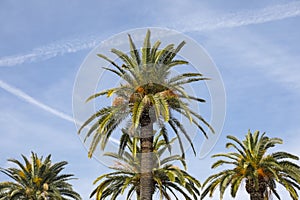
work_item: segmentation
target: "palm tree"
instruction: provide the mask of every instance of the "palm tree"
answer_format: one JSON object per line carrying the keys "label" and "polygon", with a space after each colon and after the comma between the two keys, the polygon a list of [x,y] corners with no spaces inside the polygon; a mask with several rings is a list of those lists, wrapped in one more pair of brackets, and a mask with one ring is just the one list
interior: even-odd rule
{"label": "palm tree", "polygon": [[241,183],[245,180],[246,184],[246,190],[249,194],[251,200],[260,200],[269,199],[269,194],[274,194],[279,200],[280,197],[276,189],[276,184],[278,183],[284,186],[293,200],[298,200],[297,190],[300,191],[300,167],[290,160],[298,160],[300,159],[296,156],[286,152],[278,152],[267,154],[267,150],[277,144],[282,144],[282,140],[278,138],[268,138],[264,133],[260,136],[259,130],[253,133],[253,134],[249,131],[245,138],[242,142],[233,136],[227,136],[227,138],[233,141],[226,144],[227,148],[233,147],[236,151],[236,152],[225,153],[213,155],[212,157],[220,157],[227,158],[224,160],[219,160],[212,165],[212,169],[225,164],[233,165],[233,168],[224,170],[211,176],[204,182],[203,187],[206,187],[202,195],[202,200],[209,192],[211,197],[217,186],[219,186],[220,194],[220,199],[222,199],[225,191],[228,186],[231,185],[231,196],[235,197]]}
{"label": "palm tree", "polygon": [[63,200],[72,199],[79,200],[81,199],[80,195],[73,190],[72,185],[67,182],[72,179],[73,175],[71,174],[60,174],[64,167],[68,163],[65,161],[54,163],[51,162],[51,155],[48,155],[43,161],[43,157],[39,158],[36,154],[32,152],[30,162],[23,154],[22,157],[25,163],[23,164],[17,160],[13,159],[7,160],[19,166],[16,168],[10,168],[6,169],[0,168],[1,173],[2,172],[14,180],[14,182],[0,182],[0,200],[38,200],[59,199]]}
{"label": "palm tree", "polygon": [[[95,180],[94,184],[98,183],[98,185],[92,193],[90,197],[96,196],[96,200],[101,200],[110,199],[115,200],[120,195],[124,194],[125,190],[127,190],[127,200],[130,199],[134,192],[136,193],[137,199],[140,200],[140,180],[141,176],[140,171],[140,159],[141,147],[137,144],[138,138],[128,139],[125,150],[123,153],[124,157],[117,153],[106,153],[106,155],[117,159],[115,166],[109,167],[115,171],[113,172],[102,175]],[[166,198],[164,199],[171,200],[171,196],[178,200],[177,194],[180,193],[186,200],[197,200],[200,194],[200,182],[185,171],[172,164],[172,162],[180,161],[186,169],[186,165],[184,160],[180,155],[164,156],[165,150],[171,147],[163,139],[159,139],[162,135],[162,130],[154,139],[154,146],[153,148],[156,159],[153,165],[154,167],[152,172],[154,181],[152,186],[154,191],[158,191],[160,194],[160,199]],[[170,143],[174,143],[175,138],[170,141]],[[123,134],[127,136],[127,133]]]}
{"label": "palm tree", "polygon": [[[121,122],[127,121],[129,129],[140,138],[142,153],[140,166],[142,171],[140,180],[142,200],[148,200],[152,199],[153,189],[153,177],[151,172],[153,168],[152,154],[153,150],[153,125],[157,124],[161,127],[169,126],[173,130],[177,137],[182,151],[182,157],[184,157],[183,145],[180,132],[186,137],[195,153],[194,147],[192,141],[184,127],[177,118],[178,114],[188,118],[205,136],[207,135],[201,123],[213,130],[203,117],[191,109],[186,101],[194,100],[200,102],[205,102],[204,100],[187,94],[184,89],[184,85],[190,83],[208,79],[199,73],[184,73],[170,77],[171,71],[175,66],[182,65],[187,65],[188,61],[175,59],[177,54],[184,45],[184,40],[175,48],[173,43],[160,50],[159,47],[161,42],[157,41],[152,47],[150,41],[150,31],[148,30],[141,53],[136,48],[131,36],[129,34],[130,55],[116,49],[111,49],[112,53],[116,54],[122,63],[118,64],[102,54],[98,54],[99,57],[109,62],[114,68],[105,68],[118,76],[123,82],[117,87],[108,89],[95,94],[88,98],[88,101],[97,97],[105,95],[109,97],[115,96],[112,106],[102,108],[90,117],[81,127],[78,132],[80,133],[87,125],[92,124],[86,134],[85,139],[92,137],[91,144],[89,150],[89,157],[91,157],[98,145],[103,150],[109,138],[113,132]],[[165,133],[164,138],[168,142],[168,135]]]}

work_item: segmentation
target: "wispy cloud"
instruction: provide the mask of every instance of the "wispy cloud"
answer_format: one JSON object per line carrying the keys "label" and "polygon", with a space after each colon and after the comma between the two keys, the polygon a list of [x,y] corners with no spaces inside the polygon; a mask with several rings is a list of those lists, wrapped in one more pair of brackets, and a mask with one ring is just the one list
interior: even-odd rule
{"label": "wispy cloud", "polygon": [[[175,28],[184,32],[199,31],[206,31],[224,28],[229,28],[243,26],[253,24],[259,24],[294,17],[300,16],[300,1],[296,1],[285,4],[282,4],[271,6],[258,10],[247,10],[226,15],[208,20],[201,20],[197,17],[192,15],[187,15],[186,17],[175,20],[173,20],[178,22],[172,26],[177,27]],[[100,42],[100,38],[89,36],[90,37],[79,38],[61,41],[45,46],[34,49],[28,53],[17,55],[8,56],[0,58],[0,67],[8,67],[17,65],[25,63],[35,62],[44,60],[69,53],[77,52],[81,50],[93,48]]]}
{"label": "wispy cloud", "polygon": [[196,31],[206,31],[219,29],[224,28],[231,28],[249,25],[254,24],[259,24],[273,21],[282,20],[288,18],[300,16],[300,1],[291,2],[286,4],[280,4],[267,7],[262,9],[256,10],[245,10],[238,12],[224,15],[220,17],[214,18],[209,19],[211,20],[199,20],[199,17],[197,17],[197,13],[185,16],[178,19],[176,24],[173,24],[177,27],[182,27],[181,31],[185,32]]}
{"label": "wispy cloud", "polygon": [[235,67],[240,68],[245,67],[249,69],[254,69],[273,81],[278,82],[295,93],[299,94],[300,82],[300,78],[298,74],[300,73],[299,64],[299,57],[295,53],[291,53],[291,50],[282,46],[274,41],[270,42],[270,40],[264,36],[245,30],[235,33],[234,37],[228,35],[228,33],[212,33],[207,37],[209,38],[206,42],[206,47],[213,49],[221,49],[225,50],[220,54],[225,54],[229,57],[234,55],[234,60],[235,64],[231,63],[230,68]]}

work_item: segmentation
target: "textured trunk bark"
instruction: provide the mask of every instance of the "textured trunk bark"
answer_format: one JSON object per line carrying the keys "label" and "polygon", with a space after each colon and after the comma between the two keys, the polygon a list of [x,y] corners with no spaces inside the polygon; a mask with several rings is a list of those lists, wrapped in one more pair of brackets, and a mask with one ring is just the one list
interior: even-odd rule
{"label": "textured trunk bark", "polygon": [[140,180],[140,200],[152,200],[152,196],[154,192],[153,177],[152,171],[153,169],[153,123],[150,118],[149,113],[150,112],[144,112],[141,117],[140,121],[141,129],[141,137],[140,141],[141,145],[141,167],[140,171],[141,175]]}
{"label": "textured trunk bark", "polygon": [[258,187],[256,187],[254,181],[252,180],[246,180],[246,190],[249,194],[250,196],[250,200],[264,200],[265,192],[267,189],[267,185],[263,179],[263,178],[260,177],[259,180]]}
{"label": "textured trunk bark", "polygon": [[262,193],[259,191],[255,191],[251,193],[250,194],[250,200],[264,200],[264,196],[263,193]]}

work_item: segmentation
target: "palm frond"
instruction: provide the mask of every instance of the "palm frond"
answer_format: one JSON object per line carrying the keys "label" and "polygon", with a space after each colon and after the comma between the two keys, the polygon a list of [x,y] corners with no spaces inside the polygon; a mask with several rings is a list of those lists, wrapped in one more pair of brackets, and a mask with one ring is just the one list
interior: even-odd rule
{"label": "palm frond", "polygon": [[241,141],[233,136],[227,136],[227,138],[234,142],[229,142],[226,144],[226,148],[233,147],[236,152],[222,153],[213,155],[214,158],[219,157],[227,158],[228,160],[221,159],[215,162],[212,166],[213,169],[221,165],[233,165],[233,169],[224,170],[218,173],[214,174],[207,178],[203,185],[204,191],[202,194],[201,199],[203,199],[208,194],[212,195],[218,185],[219,187],[221,200],[226,188],[231,184],[231,196],[235,197],[238,190],[243,180],[246,180],[246,189],[249,193],[254,192],[260,192],[264,194],[266,198],[272,193],[280,200],[280,197],[276,190],[276,183],[283,185],[293,199],[298,199],[297,193],[295,191],[300,189],[300,166],[290,161],[291,160],[298,160],[298,157],[292,154],[285,152],[275,152],[271,154],[266,154],[268,149],[275,146],[275,144],[281,144],[282,140],[279,138],[268,138],[264,133],[260,135],[259,130],[251,134],[250,129],[246,135],[245,140]]}

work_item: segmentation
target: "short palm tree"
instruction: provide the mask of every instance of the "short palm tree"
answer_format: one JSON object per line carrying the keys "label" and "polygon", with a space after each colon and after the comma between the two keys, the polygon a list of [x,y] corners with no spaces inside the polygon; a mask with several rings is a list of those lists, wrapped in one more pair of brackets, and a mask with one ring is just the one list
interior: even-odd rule
{"label": "short palm tree", "polygon": [[[116,153],[107,153],[106,155],[117,159],[115,166],[110,168],[115,171],[104,175],[97,178],[94,184],[99,183],[95,190],[91,193],[91,197],[96,196],[96,200],[101,200],[110,199],[115,200],[120,195],[127,191],[127,200],[130,199],[133,194],[136,193],[137,199],[141,200],[140,193],[140,162],[141,149],[137,142],[137,137],[132,139],[129,139],[126,145],[126,149],[123,153],[123,157]],[[200,193],[200,182],[197,180],[185,171],[172,164],[172,162],[180,161],[185,168],[185,162],[180,155],[166,156],[164,154],[167,148],[168,149],[170,144],[166,144],[165,140],[160,139],[162,132],[154,138],[154,152],[156,159],[152,173],[153,173],[153,190],[160,192],[160,199],[164,198],[168,200],[175,199],[180,200],[177,196],[179,192],[187,200],[198,200]],[[176,139],[174,139],[169,142],[171,143]],[[125,137],[128,134],[124,133]]]}
{"label": "short palm tree", "polygon": [[233,147],[236,151],[236,152],[225,153],[213,155],[212,157],[222,157],[227,159],[225,160],[219,160],[212,165],[212,169],[225,164],[233,165],[233,168],[224,170],[211,176],[204,182],[203,186],[205,189],[202,195],[202,200],[210,192],[210,197],[219,185],[220,195],[221,200],[225,191],[228,186],[231,185],[231,196],[235,197],[241,183],[244,181],[246,182],[246,190],[249,194],[251,200],[261,200],[268,199],[269,194],[274,194],[279,200],[280,197],[276,189],[276,183],[283,185],[290,195],[293,200],[298,200],[297,190],[300,191],[300,167],[290,160],[298,160],[300,159],[296,156],[286,152],[278,152],[267,154],[267,150],[277,144],[282,144],[282,140],[278,138],[268,138],[264,132],[261,136],[258,130],[252,134],[250,130],[242,142],[233,136],[227,136],[227,138],[233,141],[226,144],[227,148]]}
{"label": "short palm tree", "polygon": [[0,168],[1,173],[2,172],[14,180],[14,182],[0,182],[0,200],[38,200],[59,199],[63,200],[72,199],[79,200],[81,199],[80,195],[73,190],[72,185],[67,182],[72,179],[73,175],[71,174],[60,174],[64,167],[68,163],[65,161],[55,163],[51,163],[51,155],[47,156],[44,161],[43,158],[38,158],[37,154],[32,152],[31,157],[31,162],[26,157],[22,155],[25,164],[23,164],[17,160],[13,159],[7,160],[19,166],[16,168],[10,168],[6,169]]}
{"label": "short palm tree", "polygon": [[[102,54],[98,54],[99,57],[109,62],[113,68],[105,68],[118,76],[123,82],[117,87],[108,89],[91,96],[88,100],[105,95],[109,97],[115,96],[112,106],[102,108],[88,119],[79,130],[79,134],[87,125],[92,124],[86,134],[85,139],[92,137],[91,144],[89,150],[89,157],[91,157],[97,146],[100,146],[103,150],[109,138],[113,132],[121,122],[127,120],[136,136],[140,137],[142,153],[141,164],[140,166],[142,170],[140,182],[142,199],[151,200],[153,193],[152,186],[153,179],[152,175],[153,163],[151,156],[151,152],[153,152],[153,128],[154,122],[161,127],[169,126],[177,136],[182,152],[184,158],[184,152],[181,137],[181,132],[189,142],[195,152],[192,140],[178,118],[178,114],[187,118],[206,136],[206,132],[201,123],[213,130],[200,114],[197,113],[189,107],[188,101],[193,100],[200,102],[204,102],[204,100],[187,94],[184,89],[184,85],[194,82],[206,80],[201,73],[187,73],[171,76],[171,69],[180,65],[187,65],[188,61],[176,59],[176,55],[184,45],[184,40],[175,49],[174,44],[169,44],[164,49],[159,49],[161,42],[157,41],[152,47],[150,41],[150,31],[148,30],[141,53],[136,48],[131,36],[129,34],[130,53],[129,55],[117,49],[111,49],[112,53],[116,54],[122,63],[118,64]],[[165,140],[168,142],[168,135],[164,135]]]}

